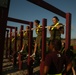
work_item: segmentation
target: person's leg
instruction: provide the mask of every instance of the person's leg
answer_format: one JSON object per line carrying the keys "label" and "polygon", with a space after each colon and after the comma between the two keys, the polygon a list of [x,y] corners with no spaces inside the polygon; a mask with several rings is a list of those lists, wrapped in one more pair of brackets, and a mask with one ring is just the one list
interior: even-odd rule
{"label": "person's leg", "polygon": [[33,53],[36,53],[37,48],[37,44],[35,44],[34,51]]}
{"label": "person's leg", "polygon": [[35,56],[37,48],[37,44],[35,42],[34,50],[33,54],[29,57],[31,57]]}
{"label": "person's leg", "polygon": [[74,67],[72,67],[72,71],[73,75],[76,75],[75,72]]}
{"label": "person's leg", "polygon": [[22,53],[24,49],[24,45],[23,43],[21,50],[18,52],[21,52]]}

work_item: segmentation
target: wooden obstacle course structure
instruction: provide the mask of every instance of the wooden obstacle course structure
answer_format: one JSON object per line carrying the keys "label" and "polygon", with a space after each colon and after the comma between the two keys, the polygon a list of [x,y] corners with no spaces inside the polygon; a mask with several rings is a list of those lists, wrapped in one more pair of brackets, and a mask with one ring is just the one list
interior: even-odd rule
{"label": "wooden obstacle course structure", "polygon": [[[1,52],[0,57],[0,72],[2,75],[2,65],[3,59],[4,45],[4,41],[5,35],[4,37],[5,33],[7,22],[8,21],[16,22],[24,24],[28,24],[30,26],[31,23],[31,27],[29,28],[33,27],[33,22],[26,21],[18,19],[8,17],[8,12],[9,8],[10,0],[6,0],[8,1],[8,3],[7,7],[0,6],[0,18],[1,16],[0,21],[0,25],[1,23],[0,30],[0,34],[1,32],[0,37],[1,38],[0,41],[1,42],[0,47],[1,51],[0,54]],[[31,39],[32,41],[32,34],[33,32],[31,30],[29,36],[30,36],[29,39],[30,39],[29,44],[29,46],[33,46],[32,45]],[[28,61],[29,65],[28,63],[29,68],[31,68],[31,66],[29,66],[31,61],[29,57],[28,59]],[[31,48],[33,47],[29,47],[29,53],[30,51],[31,53]],[[32,53],[28,54],[30,55]],[[11,31],[12,33],[12,30]],[[31,74],[32,74],[32,73],[31,72]],[[30,42],[31,42],[31,43],[30,43]]]}
{"label": "wooden obstacle course structure", "polygon": [[[71,13],[66,13],[62,11],[48,3],[42,0],[26,0],[37,5],[47,10],[59,15],[60,16],[66,19],[66,31],[65,44],[65,49],[67,50],[70,46],[71,32]],[[43,73],[44,67],[44,60],[42,60],[40,67],[40,75],[44,74]],[[43,52],[42,55],[44,59],[45,57],[45,49],[44,49],[46,45],[45,44],[43,40],[42,42],[42,46],[43,44],[42,48],[43,46],[42,51]],[[44,35],[41,36],[43,37],[43,38],[45,41],[46,39],[44,39],[46,37],[44,37],[43,36],[45,36],[46,34],[45,32],[45,35],[44,32],[42,33],[43,35],[44,33]]]}
{"label": "wooden obstacle course structure", "polygon": [[2,74],[2,67],[3,59],[4,47],[4,40],[5,42],[4,38],[5,40],[5,34],[7,22],[8,12],[9,10],[10,0],[6,0],[6,3],[4,3],[4,0],[0,0],[0,44],[1,42],[0,47],[0,75]]}
{"label": "wooden obstacle course structure", "polygon": [[[8,17],[8,21],[10,21],[20,23],[29,25],[30,27],[29,40],[29,46],[28,53],[29,53],[27,65],[28,65],[28,70],[31,75],[33,74],[33,71],[30,71],[33,69],[31,65],[33,62],[31,64],[32,59],[31,61],[30,56],[32,54],[32,50],[30,49],[32,49],[32,45],[33,41],[32,42],[33,38],[33,31],[31,31],[31,29],[33,26],[33,22],[26,21],[14,18],[12,18]],[[23,33],[22,35],[23,32],[22,31],[23,27],[21,27],[21,41],[23,37]],[[19,48],[22,48],[22,40],[20,44],[21,44],[21,47]],[[18,68],[21,69],[21,68],[22,67]],[[21,66],[20,64],[19,66]]]}
{"label": "wooden obstacle course structure", "polygon": [[[13,18],[8,17],[8,13],[9,9],[10,0],[6,0],[7,2],[7,6],[0,5],[0,18],[1,16],[0,21],[0,25],[1,23],[0,30],[0,43],[1,41],[0,48],[0,73],[2,73],[2,65],[3,59],[4,45],[5,32],[7,23],[7,20],[10,21],[21,23],[25,24],[29,24],[30,26],[30,28],[34,26],[32,24],[34,23],[30,22],[21,20]],[[66,31],[67,29],[66,34],[66,46],[65,44],[66,48],[65,46],[66,50],[68,49],[70,45],[70,41],[71,29],[71,14],[70,13],[66,13],[49,4],[42,0],[27,0],[39,6],[44,8],[57,14],[63,17],[64,18],[66,18]],[[29,39],[29,52],[28,63],[29,71],[29,75],[32,75],[33,73],[31,63],[30,57],[31,53],[32,45],[32,40],[31,42],[32,38],[32,30],[29,35],[30,36]],[[42,50],[43,54],[42,52],[42,57],[43,59],[41,63],[43,63],[44,63],[45,53],[44,49],[45,50],[44,47],[45,49],[44,45],[45,47],[46,46],[43,42],[42,40],[42,43],[43,44],[42,48],[43,46],[44,48]],[[43,69],[44,65],[42,64],[40,67],[41,71],[40,69],[40,74],[42,75],[43,71]],[[45,40],[44,36],[46,35],[44,33],[46,30],[42,33],[44,34],[43,37]],[[43,28],[44,30],[44,27]]]}
{"label": "wooden obstacle course structure", "polygon": [[6,30],[6,35],[5,46],[6,49],[5,58],[8,58],[8,40],[9,36],[8,38],[9,30]]}
{"label": "wooden obstacle course structure", "polygon": [[[9,41],[10,45],[10,48],[6,51],[7,55],[7,57],[11,60],[10,54],[13,58],[13,65],[16,65],[16,59],[15,55],[17,50],[17,27],[9,26],[5,27],[10,29],[10,35],[9,39],[10,43]],[[14,29],[15,33],[14,39],[15,37],[14,42],[15,40],[14,44],[14,47],[12,51],[12,32],[13,34],[12,30]],[[8,45],[8,41],[6,44]]]}
{"label": "wooden obstacle course structure", "polygon": [[[13,29],[16,30],[16,27],[10,26],[5,27],[10,29],[10,39],[9,37],[10,43],[10,47],[8,56],[9,58],[12,53],[11,51],[12,41],[12,31]],[[14,52],[16,50],[14,47]],[[14,45],[16,45],[15,43]],[[16,33],[16,32],[15,31],[15,33]],[[15,37],[16,37],[16,36],[15,35]],[[15,39],[15,41],[16,41],[16,40]]]}

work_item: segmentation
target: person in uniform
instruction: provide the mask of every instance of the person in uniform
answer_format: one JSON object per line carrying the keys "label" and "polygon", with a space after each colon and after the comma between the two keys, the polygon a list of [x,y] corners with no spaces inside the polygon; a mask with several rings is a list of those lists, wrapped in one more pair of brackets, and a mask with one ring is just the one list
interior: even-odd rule
{"label": "person in uniform", "polygon": [[48,47],[50,51],[50,53],[46,55],[45,62],[43,63],[45,63],[43,75],[62,75],[62,73],[64,65],[66,66],[64,74],[69,75],[67,74],[69,70],[70,70],[72,66],[72,62],[71,61],[66,55],[66,54],[63,55],[60,50],[61,50],[61,41],[59,40],[53,40],[55,41],[51,40],[50,40],[48,44]]}
{"label": "person in uniform", "polygon": [[23,45],[21,50],[19,51],[25,54],[29,53],[28,52],[28,45],[29,33],[29,26],[26,26],[26,28],[24,32],[23,33]]}
{"label": "person in uniform", "polygon": [[[35,42],[34,51],[32,55],[31,56],[31,57],[35,56],[36,52],[36,51],[40,52],[41,48],[41,44],[42,36],[42,29],[40,25],[40,21],[39,20],[35,20],[34,23],[34,24],[36,27],[35,31],[37,36]],[[37,49],[38,49],[39,50],[37,50]]]}
{"label": "person in uniform", "polygon": [[59,20],[57,16],[54,16],[52,19],[53,24],[48,28],[50,32],[50,36],[51,34],[50,39],[50,40],[54,40],[57,39],[61,40],[61,34],[64,34],[64,25],[61,23],[59,23]]}
{"label": "person in uniform", "polygon": [[20,33],[21,32],[17,33],[17,52],[21,51],[20,50]]}

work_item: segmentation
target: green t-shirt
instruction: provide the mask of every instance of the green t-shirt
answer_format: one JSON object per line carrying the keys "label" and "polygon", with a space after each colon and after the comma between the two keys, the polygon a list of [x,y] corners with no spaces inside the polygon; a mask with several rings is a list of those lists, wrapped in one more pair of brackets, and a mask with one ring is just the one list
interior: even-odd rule
{"label": "green t-shirt", "polygon": [[36,31],[37,36],[42,36],[42,29],[40,25],[36,28],[35,32]]}
{"label": "green t-shirt", "polygon": [[28,36],[29,33],[25,31],[24,33],[23,31],[23,39],[25,40],[29,38],[29,34]]}
{"label": "green t-shirt", "polygon": [[[52,40],[57,39],[61,40],[61,31],[65,29],[64,28],[63,24],[61,23],[57,24],[60,25],[62,25],[59,29],[56,29],[56,27],[52,30],[51,31],[51,27],[49,31],[50,31],[50,36],[51,34],[50,39]],[[55,24],[51,25],[51,26],[55,26],[53,25]]]}

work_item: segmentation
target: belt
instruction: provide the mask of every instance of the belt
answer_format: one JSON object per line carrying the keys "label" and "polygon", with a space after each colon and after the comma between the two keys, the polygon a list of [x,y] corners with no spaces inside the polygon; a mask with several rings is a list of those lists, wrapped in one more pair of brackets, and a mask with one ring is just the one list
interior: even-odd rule
{"label": "belt", "polygon": [[62,75],[62,73],[58,73],[60,74],[46,74],[49,75]]}

